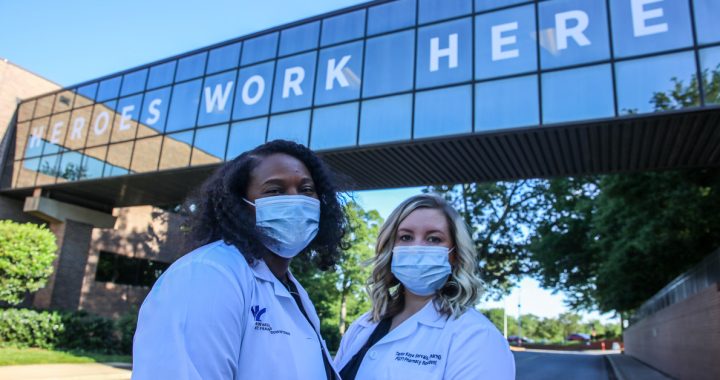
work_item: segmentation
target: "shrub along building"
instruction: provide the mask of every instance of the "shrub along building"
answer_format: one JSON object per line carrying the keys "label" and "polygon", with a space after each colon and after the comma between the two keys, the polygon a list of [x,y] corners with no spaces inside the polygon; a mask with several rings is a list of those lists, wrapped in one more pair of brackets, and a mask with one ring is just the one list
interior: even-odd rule
{"label": "shrub along building", "polygon": [[720,84],[720,29],[715,21],[720,5],[716,0],[379,0],[259,32],[21,101],[5,138],[1,183],[3,217],[29,218],[28,213],[51,223],[62,242],[54,283],[44,295],[35,295],[35,305],[80,308],[109,315],[140,302],[155,274],[182,252],[176,246],[177,217],[156,207],[173,208],[221,163],[265,141],[280,138],[298,141],[319,152],[334,169],[351,177],[353,190],[677,168],[712,167],[720,165]]}

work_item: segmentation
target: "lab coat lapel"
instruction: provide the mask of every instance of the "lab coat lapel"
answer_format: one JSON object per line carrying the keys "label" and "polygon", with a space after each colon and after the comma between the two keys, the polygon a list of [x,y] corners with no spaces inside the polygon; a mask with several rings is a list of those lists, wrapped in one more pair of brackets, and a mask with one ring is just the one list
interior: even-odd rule
{"label": "lab coat lapel", "polygon": [[442,328],[446,322],[446,318],[436,310],[434,303],[431,299],[422,309],[391,331],[376,344],[379,345],[396,341],[407,337],[411,335],[418,329],[420,324],[436,328]]}
{"label": "lab coat lapel", "polygon": [[257,260],[254,266],[251,267],[256,278],[271,283],[273,287],[275,295],[280,297],[293,298],[287,290],[274,275],[270,270],[266,263],[262,260]]}

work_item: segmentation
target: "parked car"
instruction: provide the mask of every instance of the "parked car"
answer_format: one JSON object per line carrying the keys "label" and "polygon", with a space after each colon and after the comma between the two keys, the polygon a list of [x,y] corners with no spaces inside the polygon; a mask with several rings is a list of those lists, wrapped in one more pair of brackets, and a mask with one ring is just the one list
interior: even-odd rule
{"label": "parked car", "polygon": [[568,335],[566,339],[568,341],[573,341],[588,342],[591,340],[591,336],[589,334],[579,333],[573,333],[569,335]]}
{"label": "parked car", "polygon": [[[518,336],[517,336],[511,335],[513,336],[508,336],[507,340],[510,345],[519,345],[519,340]],[[522,340],[522,344],[530,343],[534,343],[534,340],[526,337],[523,337]]]}

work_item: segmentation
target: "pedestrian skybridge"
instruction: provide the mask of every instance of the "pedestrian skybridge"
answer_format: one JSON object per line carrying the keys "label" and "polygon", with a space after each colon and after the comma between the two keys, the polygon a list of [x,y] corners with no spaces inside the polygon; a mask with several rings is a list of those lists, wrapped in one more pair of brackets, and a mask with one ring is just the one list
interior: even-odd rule
{"label": "pedestrian skybridge", "polygon": [[97,209],[144,204],[167,205],[177,203],[221,163],[265,141],[282,138],[300,142],[319,152],[334,168],[349,178],[346,188],[361,189],[663,169],[718,166],[720,161],[720,32],[713,15],[720,14],[720,4],[715,0],[548,0],[397,0],[376,1],[249,35],[23,101],[18,108],[0,187],[3,194],[21,198],[40,188],[49,197]]}

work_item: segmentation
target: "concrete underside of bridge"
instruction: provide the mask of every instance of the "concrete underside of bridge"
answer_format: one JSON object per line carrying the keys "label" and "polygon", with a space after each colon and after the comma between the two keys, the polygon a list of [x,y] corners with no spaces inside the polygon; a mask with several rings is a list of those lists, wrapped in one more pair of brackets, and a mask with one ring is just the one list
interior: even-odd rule
{"label": "concrete underside of bridge", "polygon": [[[489,133],[478,133],[438,139],[419,140],[322,152],[323,159],[340,175],[344,190],[361,190],[444,184],[537,178],[720,166],[720,108],[673,111],[659,114],[626,117],[547,127],[533,127]],[[205,166],[66,183],[43,187],[43,195],[61,201],[99,210],[108,211],[114,207],[141,205],[171,205],[179,203],[205,180],[219,165]],[[32,188],[3,191],[4,195],[21,199],[32,194]]]}

